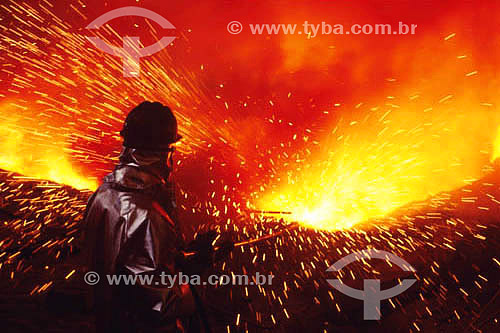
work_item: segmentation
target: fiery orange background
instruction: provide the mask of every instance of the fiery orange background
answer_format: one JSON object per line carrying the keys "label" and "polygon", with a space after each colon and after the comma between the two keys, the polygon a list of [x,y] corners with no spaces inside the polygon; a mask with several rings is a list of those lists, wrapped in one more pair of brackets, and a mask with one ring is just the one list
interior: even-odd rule
{"label": "fiery orange background", "polygon": [[[216,217],[229,222],[247,208],[292,211],[291,218],[318,229],[341,229],[384,214],[402,205],[442,191],[451,190],[483,175],[500,152],[498,99],[500,46],[497,28],[499,5],[495,2],[446,1],[417,3],[406,1],[352,1],[310,2],[218,1],[200,4],[147,1],[117,1],[112,3],[72,1],[62,6],[53,0],[20,4],[11,1],[1,7],[0,57],[2,61],[0,101],[0,167],[32,177],[45,178],[80,188],[95,189],[101,177],[112,169],[120,148],[119,129],[127,111],[144,99],[161,101],[176,110],[184,140],[179,147],[177,174],[182,207],[194,218]],[[174,34],[178,39],[165,50],[142,60],[140,78],[124,78],[121,74],[121,60],[98,51],[83,37],[93,34],[84,28],[89,22],[106,12],[126,5],[142,6],[161,14],[176,26],[176,31],[162,31],[156,24],[140,18],[118,18],[97,33],[119,45],[121,35],[139,36],[146,46],[161,36]],[[306,20],[311,23],[350,24],[388,23],[394,26],[400,21],[418,25],[415,35],[319,35],[312,39],[302,35],[251,35],[247,25],[251,23],[302,23]],[[228,34],[226,24],[234,19],[242,22],[245,30],[239,35]]]}

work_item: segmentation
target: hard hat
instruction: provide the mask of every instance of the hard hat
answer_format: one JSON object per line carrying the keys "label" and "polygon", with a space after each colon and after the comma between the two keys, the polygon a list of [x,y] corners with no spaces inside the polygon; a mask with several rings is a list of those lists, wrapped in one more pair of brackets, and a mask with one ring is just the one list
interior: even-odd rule
{"label": "hard hat", "polygon": [[177,122],[175,117],[170,108],[158,102],[154,102],[144,101],[130,111],[125,120],[123,128],[119,133],[124,139],[123,146],[131,148],[160,151],[169,150],[170,145],[178,141],[181,137],[177,131]]}

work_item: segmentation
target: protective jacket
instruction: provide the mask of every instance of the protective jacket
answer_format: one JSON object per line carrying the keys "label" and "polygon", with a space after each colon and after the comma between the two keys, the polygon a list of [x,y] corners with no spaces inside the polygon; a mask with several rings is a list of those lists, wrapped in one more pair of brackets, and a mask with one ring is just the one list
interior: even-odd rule
{"label": "protective jacket", "polygon": [[[164,178],[170,173],[165,168],[165,157],[158,153],[124,148],[120,157],[120,163],[113,172],[105,177],[103,183],[89,200],[84,219],[89,265],[89,270],[99,274],[100,280],[94,288],[94,299],[97,321],[97,332],[158,332],[163,325],[163,331],[172,331],[164,326],[175,325],[181,294],[178,287],[168,288],[159,279],[160,273],[175,275],[174,258],[183,243],[174,216],[175,202],[172,185]],[[119,286],[109,280],[111,275],[118,276],[137,277],[141,275],[154,276],[154,283],[143,283],[137,278],[133,284],[120,280]]]}

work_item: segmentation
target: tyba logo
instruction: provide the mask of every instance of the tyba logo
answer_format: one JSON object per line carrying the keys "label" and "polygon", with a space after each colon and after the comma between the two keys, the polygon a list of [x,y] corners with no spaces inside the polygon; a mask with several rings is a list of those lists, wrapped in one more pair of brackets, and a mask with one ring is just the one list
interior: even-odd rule
{"label": "tyba logo", "polygon": [[[122,58],[123,62],[123,75],[126,77],[137,77],[140,73],[140,58],[154,54],[161,50],[171,43],[176,38],[171,36],[163,37],[155,43],[146,47],[141,47],[139,37],[127,36],[123,37],[123,48],[110,45],[98,37],[85,37],[96,47],[109,54]],[[147,18],[159,24],[164,29],[176,29],[170,22],[160,15],[150,10],[134,6],[130,6],[112,10],[102,15],[90,23],[86,28],[89,29],[96,29],[113,19],[126,16],[137,16]]]}
{"label": "tyba logo", "polygon": [[[337,290],[353,298],[359,299],[364,301],[364,320],[376,320],[380,319],[380,301],[386,299],[399,295],[405,291],[413,285],[416,279],[405,279],[399,284],[389,289],[383,290],[380,289],[380,280],[376,279],[364,279],[364,290],[355,289],[344,284],[338,279],[327,279],[327,282]],[[352,253],[340,259],[327,269],[327,271],[338,271],[347,265],[356,261],[373,258],[387,260],[395,264],[404,271],[415,272],[415,269],[407,262],[403,259],[389,252],[373,249],[367,249]]]}

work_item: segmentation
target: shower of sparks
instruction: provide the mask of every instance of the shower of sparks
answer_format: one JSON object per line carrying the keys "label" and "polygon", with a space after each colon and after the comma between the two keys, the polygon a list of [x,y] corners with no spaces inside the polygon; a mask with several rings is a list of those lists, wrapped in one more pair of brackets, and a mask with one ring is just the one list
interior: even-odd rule
{"label": "shower of sparks", "polygon": [[[360,312],[351,310],[361,305],[333,291],[325,281],[330,278],[337,278],[356,288],[362,288],[362,278],[377,278],[395,284],[401,278],[417,278],[416,287],[391,300],[383,307],[385,316],[402,311],[409,303],[418,310],[407,313],[414,325],[430,325],[434,327],[450,327],[449,315],[454,316],[453,327],[468,328],[493,327],[493,321],[477,320],[479,312],[486,316],[493,316],[495,312],[491,305],[486,305],[492,296],[490,292],[500,281],[500,259],[497,254],[500,231],[498,224],[492,223],[500,210],[500,187],[489,180],[498,180],[498,173],[488,179],[473,183],[454,192],[441,194],[426,202],[415,203],[400,209],[386,218],[373,220],[360,228],[331,232],[301,228],[287,229],[283,222],[268,217],[254,218],[252,223],[239,222],[216,227],[221,234],[233,234],[237,242],[277,233],[279,237],[236,249],[227,260],[217,264],[213,269],[218,274],[274,274],[273,285],[223,286],[204,290],[210,299],[219,300],[207,309],[226,317],[230,331],[237,331],[238,326],[249,327],[276,328],[303,316],[304,307],[308,307],[308,315],[329,311],[329,318],[335,322],[354,320]],[[81,279],[83,274],[80,267],[61,263],[67,261],[73,251],[80,246],[78,228],[89,191],[80,192],[69,187],[8,173],[1,173],[1,189],[9,203],[3,210],[14,212],[0,228],[0,258],[1,274],[15,287],[22,288],[35,297],[66,281]],[[416,273],[403,273],[396,267],[384,261],[370,260],[350,265],[337,273],[327,273],[326,269],[343,256],[368,247],[389,251],[405,259],[416,269]]]}
{"label": "shower of sparks", "polygon": [[[186,155],[221,144],[228,150],[237,148],[237,131],[233,131],[227,121],[228,115],[217,111],[223,108],[217,98],[207,95],[206,89],[197,77],[203,70],[203,64],[197,72],[189,71],[174,63],[167,52],[159,52],[154,58],[140,60],[144,75],[139,79],[123,79],[121,59],[106,54],[93,47],[85,38],[90,32],[80,27],[74,27],[58,18],[54,5],[47,1],[43,1],[35,8],[25,3],[10,2],[0,6],[3,12],[13,18],[8,26],[0,25],[1,32],[0,57],[3,63],[1,71],[12,81],[0,107],[1,135],[8,140],[2,142],[1,167],[35,177],[53,180],[79,188],[96,189],[98,182],[95,176],[108,172],[116,160],[121,140],[118,133],[127,111],[143,100],[158,100],[174,109],[181,125],[180,130],[185,140],[178,150]],[[108,25],[96,34],[106,41],[118,34]],[[85,5],[70,6],[75,15],[84,16]],[[157,32],[151,25],[148,30],[154,39],[158,39]],[[91,181],[84,181],[88,176],[88,169],[93,171],[90,176]],[[180,36],[178,43],[182,43],[184,36]]]}
{"label": "shower of sparks", "polygon": [[[211,170],[216,166],[224,167],[228,155],[239,168],[232,174],[225,173],[226,177],[236,178],[241,185],[240,175],[248,168],[247,160],[239,151],[242,137],[228,109],[228,103],[220,96],[209,93],[203,83],[204,64],[196,70],[188,70],[174,61],[166,50],[158,53],[153,57],[141,59],[141,78],[123,79],[121,59],[107,54],[92,46],[84,36],[94,33],[112,45],[119,34],[108,25],[96,32],[89,32],[79,24],[76,28],[56,15],[57,6],[48,1],[41,1],[36,7],[12,1],[0,6],[0,10],[11,18],[10,24],[0,22],[0,58],[3,64],[1,70],[6,76],[9,87],[5,94],[0,94],[0,149],[0,168],[15,171],[30,177],[51,180],[80,189],[96,189],[102,176],[112,170],[118,156],[121,143],[119,132],[127,112],[143,100],[159,101],[172,107],[179,121],[180,132],[184,139],[178,147],[176,156],[178,168],[187,160],[193,160],[193,156],[206,156],[217,150],[219,154],[205,159]],[[182,197],[186,200],[191,199],[190,206],[197,206],[196,210],[217,216],[222,212],[239,209],[240,204],[231,198],[230,192],[234,192],[235,188],[224,183],[224,179],[211,179],[208,184],[214,188],[206,195],[194,195],[181,186]],[[86,6],[81,2],[70,7],[70,14],[85,19]],[[152,39],[158,40],[158,32],[150,22],[145,21]],[[185,34],[181,32],[174,44],[188,43]]]}
{"label": "shower of sparks", "polygon": [[[490,152],[487,147],[494,141],[492,133],[480,133],[489,122],[500,123],[500,117],[491,110],[473,106],[463,107],[465,102],[439,101],[425,112],[417,109],[422,101],[416,100],[399,101],[405,105],[395,105],[394,97],[384,108],[375,108],[364,114],[361,120],[339,121],[322,142],[314,154],[309,151],[297,152],[290,156],[280,155],[280,159],[288,159],[289,167],[277,173],[276,178],[281,177],[281,182],[263,194],[258,202],[260,208],[268,210],[286,210],[294,213],[286,218],[301,221],[312,227],[331,230],[349,228],[357,223],[376,217],[380,217],[409,202],[423,200],[442,191],[448,191],[461,186],[468,180],[483,177],[489,167]],[[469,116],[471,109],[475,110],[475,118]],[[457,139],[465,135],[466,141]]]}
{"label": "shower of sparks", "polygon": [[[464,180],[478,178],[483,175],[482,168],[489,161],[494,132],[485,129],[500,121],[493,104],[473,102],[475,98],[448,94],[431,98],[417,93],[392,95],[370,107],[361,102],[352,108],[336,102],[331,109],[323,111],[311,128],[301,129],[291,122],[285,123],[279,113],[280,97],[266,102],[273,112],[251,122],[256,126],[270,124],[269,133],[287,127],[296,130],[287,141],[268,143],[247,128],[249,123],[238,118],[252,101],[250,95],[245,102],[232,103],[203,84],[204,64],[195,70],[185,68],[169,55],[168,50],[176,46],[189,47],[188,32],[181,31],[174,43],[152,57],[141,59],[141,76],[137,79],[122,78],[122,59],[104,53],[90,45],[85,36],[92,33],[111,44],[116,43],[120,34],[108,24],[94,33],[68,22],[88,20],[84,2],[73,3],[65,16],[75,16],[75,20],[58,18],[56,5],[42,0],[36,7],[10,2],[0,7],[11,19],[0,25],[0,58],[4,62],[1,71],[8,76],[9,88],[0,106],[0,134],[4,138],[1,143],[0,167],[32,177],[51,180],[81,189],[95,189],[103,175],[110,171],[118,156],[121,138],[118,133],[126,112],[142,100],[158,100],[173,107],[180,121],[180,129],[184,139],[179,148],[178,169],[195,164],[198,156],[204,155],[211,171],[208,194],[200,196],[187,190],[190,186],[180,181],[182,195],[187,201],[181,207],[195,206],[200,211],[232,220],[243,209],[284,210],[294,212],[288,217],[312,227],[331,230],[347,228],[370,218],[383,216],[401,205],[462,185]],[[151,22],[144,21],[151,39],[158,40],[161,35]],[[467,80],[474,80],[480,71],[454,70]],[[340,120],[329,117],[338,113],[350,115]],[[455,34],[439,42],[446,43],[457,38]],[[293,93],[289,91],[285,100],[289,101]],[[223,93],[224,83],[217,87]],[[294,66],[290,58],[285,64]]]}
{"label": "shower of sparks", "polygon": [[[205,65],[193,70],[175,62],[167,50],[190,42],[184,31],[166,51],[141,60],[141,78],[123,79],[121,60],[93,48],[84,37],[90,33],[59,18],[53,3],[43,0],[35,6],[10,1],[0,5],[1,14],[12,18],[0,21],[0,49],[1,69],[9,88],[0,94],[0,168],[11,170],[0,173],[2,224],[0,228],[0,275],[13,286],[34,297],[44,294],[62,281],[82,279],[79,265],[61,264],[79,250],[79,228],[85,204],[99,177],[110,171],[117,158],[121,140],[118,133],[126,112],[142,100],[158,100],[174,108],[184,140],[179,147],[178,169],[198,170],[193,161],[207,155],[208,170],[223,169],[209,178],[210,190],[205,198],[181,185],[181,209],[213,216],[219,232],[232,234],[237,242],[277,233],[281,236],[235,250],[229,259],[213,268],[220,274],[273,274],[275,278],[271,286],[222,286],[204,292],[234,309],[208,308],[227,318],[225,330],[235,332],[256,327],[274,329],[303,316],[306,310],[330,321],[352,320],[359,304],[332,292],[326,282],[326,268],[344,255],[369,247],[389,251],[407,260],[416,270],[417,287],[388,301],[387,312],[402,311],[407,303],[415,306],[409,331],[443,328],[452,323],[463,332],[498,322],[489,304],[491,289],[499,285],[498,224],[491,223],[500,212],[500,192],[497,173],[490,181],[474,181],[493,171],[488,162],[500,156],[500,139],[494,139],[500,119],[492,102],[450,92],[434,97],[434,84],[421,94],[407,88],[371,103],[361,101],[352,106],[335,103],[321,114],[315,125],[304,129],[284,119],[278,110],[282,102],[293,100],[294,91],[262,103],[260,96],[233,103],[203,84]],[[366,261],[338,272],[338,278],[355,287],[366,276],[396,283],[402,273],[382,262]],[[288,140],[267,145],[255,133],[257,127],[271,126],[268,135],[285,128],[295,131]],[[261,119],[251,118],[254,128],[237,118],[251,103],[267,112]],[[85,3],[77,1],[67,8],[79,21],[88,21]],[[109,24],[96,33],[111,43],[118,34]],[[483,71],[458,68],[463,80],[476,80]],[[258,210],[292,212],[273,218],[250,212]],[[281,218],[295,220],[307,227],[290,230]],[[442,44],[456,41],[459,36],[453,33],[439,39]],[[149,24],[150,37],[156,41],[160,34]],[[443,64],[444,71],[454,72],[455,66]],[[293,56],[284,62],[293,67]],[[471,83],[472,92],[481,85]],[[466,56],[454,55],[461,62]]]}

